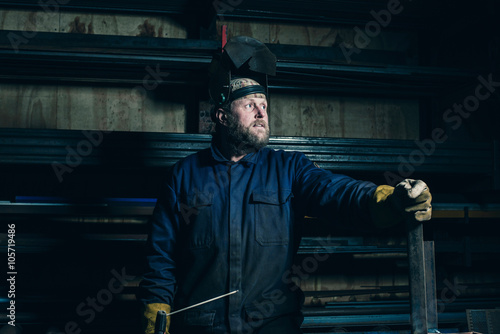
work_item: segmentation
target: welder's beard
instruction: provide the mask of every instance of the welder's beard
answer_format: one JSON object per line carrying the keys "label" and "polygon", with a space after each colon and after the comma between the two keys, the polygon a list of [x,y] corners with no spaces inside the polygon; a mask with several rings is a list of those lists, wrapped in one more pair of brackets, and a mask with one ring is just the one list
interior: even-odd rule
{"label": "welder's beard", "polygon": [[[233,155],[238,156],[255,152],[264,147],[269,143],[269,126],[265,121],[258,119],[255,121],[248,127],[243,126],[231,113],[227,113],[228,121],[227,131],[228,137],[228,141]],[[258,130],[259,134],[255,133],[254,128],[253,130],[254,125],[262,125],[264,130]]]}

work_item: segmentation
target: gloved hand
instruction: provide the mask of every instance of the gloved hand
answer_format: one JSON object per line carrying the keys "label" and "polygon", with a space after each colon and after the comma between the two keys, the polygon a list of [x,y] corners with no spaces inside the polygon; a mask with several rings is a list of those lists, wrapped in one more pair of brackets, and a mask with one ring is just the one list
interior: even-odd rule
{"label": "gloved hand", "polygon": [[[165,311],[168,315],[170,313],[171,309],[170,305],[161,303],[154,303],[150,304],[145,304],[143,311],[143,328],[145,334],[155,334],[155,324],[156,320],[157,312],[161,310]],[[168,330],[170,325],[170,318],[171,317],[167,316],[167,334],[170,332]]]}
{"label": "gloved hand", "polygon": [[406,218],[413,222],[421,222],[429,220],[432,214],[432,208],[431,204],[432,196],[426,183],[420,180],[406,179],[398,184],[394,187],[386,185],[382,185],[376,188],[370,202],[370,211],[373,222],[378,227],[387,227],[395,225],[401,222]]}

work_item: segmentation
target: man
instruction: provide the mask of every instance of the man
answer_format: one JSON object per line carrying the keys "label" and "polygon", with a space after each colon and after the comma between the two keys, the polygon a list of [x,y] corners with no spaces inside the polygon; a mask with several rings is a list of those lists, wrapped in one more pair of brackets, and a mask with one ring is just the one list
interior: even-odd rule
{"label": "man", "polygon": [[[245,76],[234,75],[239,68],[231,58],[230,72],[228,85],[223,84],[221,98],[217,87],[210,92],[217,102],[212,114],[217,127],[211,146],[178,162],[169,172],[153,215],[150,237],[151,254],[147,257],[150,270],[144,277],[142,284],[146,333],[153,333],[157,310],[163,310],[168,313],[234,291],[239,291],[228,296],[173,315],[171,333],[176,334],[228,333],[289,334],[300,333],[302,294],[288,276],[298,244],[298,221],[306,215],[319,217],[348,225],[360,222],[370,222],[379,226],[393,224],[407,216],[416,221],[428,220],[431,214],[430,193],[422,181],[407,180],[396,187],[382,186],[329,172],[318,167],[301,153],[278,151],[267,148],[269,133],[266,80],[259,81],[246,75],[252,71],[240,70]],[[248,39],[238,40],[244,47],[248,45]],[[234,43],[225,50],[231,55],[231,48],[239,45]]]}

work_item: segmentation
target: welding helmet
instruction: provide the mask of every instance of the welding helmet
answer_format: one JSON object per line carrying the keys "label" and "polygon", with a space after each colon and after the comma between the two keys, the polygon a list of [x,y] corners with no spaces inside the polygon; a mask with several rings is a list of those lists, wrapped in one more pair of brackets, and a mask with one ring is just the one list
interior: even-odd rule
{"label": "welding helmet", "polygon": [[[210,78],[209,83],[209,91],[210,97],[215,106],[215,109],[233,101],[238,98],[251,94],[264,94],[268,97],[268,75],[276,75],[276,56],[267,48],[265,44],[253,38],[245,36],[238,36],[230,39],[226,44],[220,54],[215,55],[210,66],[209,71]],[[248,78],[257,82],[259,85],[242,85],[245,87],[238,87],[237,91],[234,90],[235,85],[231,83],[237,78]]]}

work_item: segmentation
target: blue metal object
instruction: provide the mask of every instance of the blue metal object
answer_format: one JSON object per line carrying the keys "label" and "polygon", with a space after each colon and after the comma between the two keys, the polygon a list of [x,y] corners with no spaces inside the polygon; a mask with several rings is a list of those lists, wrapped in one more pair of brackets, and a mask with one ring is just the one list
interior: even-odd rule
{"label": "blue metal object", "polygon": [[[410,321],[410,314],[384,314],[382,315],[359,315],[337,316],[305,316],[302,328],[303,326],[304,329],[311,328],[319,328],[349,326],[369,326],[392,325],[394,326],[399,325],[407,325]],[[458,323],[467,321],[466,316],[464,312],[448,312],[439,314],[439,323]],[[376,332],[380,334],[382,332]]]}

